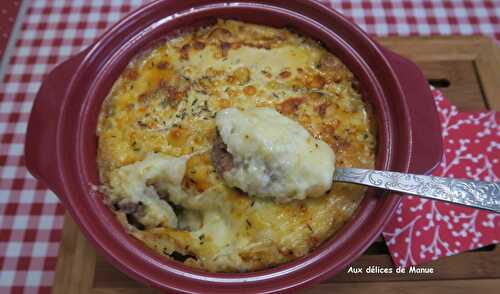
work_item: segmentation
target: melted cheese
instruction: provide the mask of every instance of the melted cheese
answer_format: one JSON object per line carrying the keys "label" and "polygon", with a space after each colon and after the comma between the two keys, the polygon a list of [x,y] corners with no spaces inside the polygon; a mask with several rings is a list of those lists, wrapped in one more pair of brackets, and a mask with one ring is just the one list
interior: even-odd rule
{"label": "melted cheese", "polygon": [[333,178],[335,158],[333,151],[325,142],[315,139],[298,123],[280,114],[273,109],[265,108],[255,108],[242,111],[235,108],[227,108],[217,113],[216,122],[220,135],[227,146],[227,150],[232,154],[235,167],[229,171],[224,172],[224,178],[228,184],[241,189],[251,195],[274,198],[282,202],[320,196],[330,189]]}
{"label": "melted cheese", "polygon": [[[180,35],[138,55],[127,67],[113,86],[101,110],[98,127],[98,168],[105,194],[118,219],[132,235],[160,254],[170,258],[176,252],[186,257],[185,264],[215,272],[237,272],[264,269],[304,256],[334,234],[352,215],[363,197],[366,188],[360,186],[336,183],[321,197],[279,203],[266,199],[250,197],[231,187],[215,172],[210,152],[216,132],[215,113],[227,108],[250,109],[257,107],[271,108],[302,126],[316,139],[324,141],[334,151],[336,166],[347,167],[374,168],[376,134],[370,109],[357,90],[355,77],[338,59],[314,41],[285,30],[233,21],[220,21],[213,25]],[[137,211],[130,212],[119,204],[142,205]]]}
{"label": "melted cheese", "polygon": [[[135,203],[142,203],[145,208],[145,212],[139,219],[141,223],[147,227],[156,227],[160,225],[164,225],[170,227],[177,227],[177,218],[171,206],[165,201],[160,198],[157,191],[165,191],[178,198],[184,195],[180,186],[185,170],[186,162],[189,157],[185,156],[178,158],[154,154],[150,154],[143,160],[130,165],[124,166],[114,171],[111,175],[110,182],[114,189],[114,193],[122,197]],[[156,188],[151,185],[157,184]]]}

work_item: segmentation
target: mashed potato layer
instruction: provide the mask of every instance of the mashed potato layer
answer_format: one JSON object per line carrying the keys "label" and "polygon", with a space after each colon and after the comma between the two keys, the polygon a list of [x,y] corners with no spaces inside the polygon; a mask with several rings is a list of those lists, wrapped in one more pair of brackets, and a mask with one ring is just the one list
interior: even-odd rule
{"label": "mashed potato layer", "polygon": [[280,202],[287,202],[293,200],[301,200],[307,197],[316,197],[324,195],[326,191],[330,189],[332,183],[335,164],[335,157],[331,148],[324,142],[314,138],[298,123],[280,114],[276,110],[269,108],[254,108],[243,111],[233,108],[228,108],[216,113],[216,124],[220,135],[234,161],[234,166],[231,170],[223,172],[223,177],[229,185],[239,188],[253,196],[273,198]]}
{"label": "mashed potato layer", "polygon": [[[216,113],[227,108],[247,109],[264,108],[273,109],[289,120],[286,124],[300,124],[313,139],[323,141],[334,151],[336,167],[374,168],[376,133],[371,108],[360,95],[358,82],[341,61],[315,41],[287,30],[221,19],[215,24],[176,35],[137,55],[123,71],[113,86],[102,107],[97,131],[98,141],[97,162],[105,199],[116,216],[130,234],[161,255],[210,272],[242,272],[269,268],[304,256],[332,236],[354,213],[365,193],[365,187],[335,182],[328,191],[325,184],[330,181],[331,172],[308,170],[313,165],[322,170],[331,169],[314,157],[297,158],[293,164],[300,166],[300,188],[291,188],[285,184],[288,174],[282,173],[283,185],[264,186],[269,196],[275,191],[293,191],[296,195],[283,204],[268,198],[250,197],[227,184],[216,171],[211,152],[216,136]],[[302,142],[307,134],[300,130],[300,146],[302,152],[313,145]],[[268,163],[282,165],[282,159],[266,159],[259,168]],[[233,143],[235,153],[251,147]],[[303,193],[323,196],[299,200]],[[262,119],[273,120],[276,115],[269,113]],[[313,179],[303,173],[315,174],[319,178]],[[283,151],[292,153],[285,143]]]}

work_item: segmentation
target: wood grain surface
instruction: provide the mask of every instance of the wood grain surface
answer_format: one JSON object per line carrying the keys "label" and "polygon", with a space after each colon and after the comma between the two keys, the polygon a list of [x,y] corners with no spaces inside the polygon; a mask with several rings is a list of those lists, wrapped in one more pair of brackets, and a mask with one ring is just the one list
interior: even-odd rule
{"label": "wood grain surface", "polygon": [[[500,110],[500,50],[491,40],[484,37],[449,37],[409,38],[391,37],[377,39],[381,44],[394,51],[409,58],[418,64],[431,83],[442,91],[444,95],[462,110],[480,110],[489,109]],[[498,293],[500,286],[500,246],[489,246],[481,249],[438,260],[426,266],[434,268],[435,274],[350,274],[345,270],[331,279],[311,288],[301,291],[301,293],[363,293],[368,291],[372,294],[385,293],[437,293],[441,294],[454,293]],[[77,293],[108,293],[133,294],[140,293],[160,293],[156,290],[146,287],[128,277],[106,262],[85,239],[69,216],[66,216],[52,293],[56,294]],[[392,262],[382,238],[378,238],[366,252],[351,265],[361,267],[374,266],[393,267]]]}

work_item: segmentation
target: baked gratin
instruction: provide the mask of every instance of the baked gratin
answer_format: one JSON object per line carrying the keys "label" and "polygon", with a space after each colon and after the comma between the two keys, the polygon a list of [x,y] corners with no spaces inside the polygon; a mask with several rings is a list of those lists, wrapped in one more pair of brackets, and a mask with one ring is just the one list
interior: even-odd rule
{"label": "baked gratin", "polygon": [[374,168],[376,129],[371,109],[360,95],[355,77],[337,58],[316,42],[287,30],[227,20],[219,20],[216,24],[181,34],[162,43],[134,58],[116,81],[102,107],[98,125],[98,168],[106,201],[129,233],[160,254],[211,272],[238,272],[264,269],[304,256],[334,234],[352,215],[362,199],[366,188],[358,185],[335,183],[323,196],[282,202],[267,198],[256,198],[226,184],[214,167],[220,163],[211,151],[218,136],[215,119],[217,113],[224,109],[270,108],[298,123],[313,137],[326,143],[335,153],[335,166],[340,167]]}

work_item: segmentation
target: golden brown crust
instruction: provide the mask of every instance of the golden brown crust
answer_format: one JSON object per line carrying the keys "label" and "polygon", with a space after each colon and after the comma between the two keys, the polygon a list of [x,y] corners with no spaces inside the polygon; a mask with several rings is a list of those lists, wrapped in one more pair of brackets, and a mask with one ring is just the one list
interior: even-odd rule
{"label": "golden brown crust", "polygon": [[173,207],[179,221],[178,228],[160,227],[145,229],[130,224],[130,205],[115,206],[117,217],[130,233],[161,254],[180,259],[188,265],[212,271],[232,272],[263,269],[303,256],[319,245],[341,227],[353,213],[364,195],[365,189],[359,186],[344,184],[334,184],[330,192],[323,197],[282,204],[249,197],[225,186],[215,171],[210,151],[215,135],[214,113],[226,107],[274,107],[283,114],[299,122],[315,137],[326,141],[337,154],[337,166],[373,168],[376,130],[371,107],[363,102],[353,75],[338,59],[315,42],[284,30],[232,21],[220,21],[215,25],[184,34],[163,44],[134,60],[121,75],[102,107],[98,128],[98,166],[102,182],[112,204],[125,197],[116,194],[110,180],[118,168],[143,160],[149,152],[176,157],[196,153],[187,162],[182,188],[188,196],[180,203],[173,203],[168,194],[160,191],[159,195]]}

